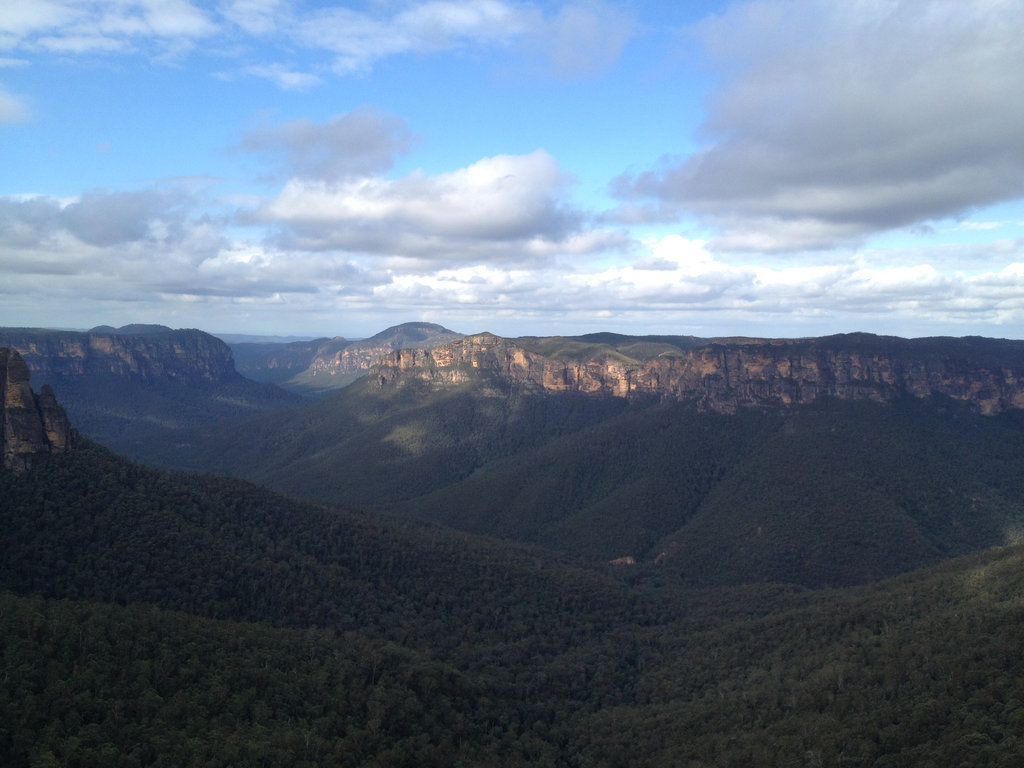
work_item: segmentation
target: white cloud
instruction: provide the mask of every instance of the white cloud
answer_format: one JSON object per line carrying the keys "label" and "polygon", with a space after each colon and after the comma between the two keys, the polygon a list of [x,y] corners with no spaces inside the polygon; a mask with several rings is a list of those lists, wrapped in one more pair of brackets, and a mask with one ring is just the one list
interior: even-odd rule
{"label": "white cloud", "polygon": [[293,247],[315,250],[338,249],[411,259],[471,261],[532,259],[540,256],[602,249],[621,244],[621,236],[585,230],[581,215],[561,201],[560,194],[568,179],[552,156],[540,149],[527,155],[503,155],[482,159],[468,167],[431,177],[419,171],[395,180],[373,175],[336,181],[293,179],[256,214],[261,221],[285,224],[290,235],[283,241]]}
{"label": "white cloud", "polygon": [[[340,2],[303,7],[288,0],[227,0],[210,9],[186,0],[37,0],[14,4],[0,15],[0,49],[42,50],[64,54],[149,53],[156,60],[179,57],[203,38],[221,41],[220,52],[250,59],[233,73],[263,77],[285,89],[307,88],[320,82],[316,74],[273,61],[274,57],[294,59],[300,51],[315,57],[305,69],[342,75],[367,72],[384,58],[405,54],[470,53],[482,50],[504,50],[530,63],[547,62],[541,69],[558,77],[591,77],[612,67],[637,27],[631,15],[615,5],[599,0],[584,0],[556,7],[547,15],[536,4],[496,0],[437,0],[370,3],[362,10]],[[269,61],[263,58],[265,50],[247,46],[249,36],[272,46]],[[231,71],[217,75],[230,79]]]}
{"label": "white cloud", "polygon": [[63,53],[108,53],[129,51],[148,41],[157,42],[166,49],[176,50],[182,41],[189,41],[217,34],[218,26],[207,12],[184,0],[34,0],[30,2],[13,3],[0,14],[0,37],[8,48],[41,49]]}
{"label": "white cloud", "polygon": [[[360,316],[381,327],[399,320],[426,317],[458,329],[524,333],[532,322],[535,332],[592,331],[608,324],[626,333],[631,324],[672,333],[802,335],[854,328],[909,335],[919,328],[929,333],[1018,325],[1024,321],[1024,242],[1008,243],[997,255],[980,249],[973,269],[964,272],[958,265],[971,262],[970,246],[957,246],[958,256],[933,253],[927,246],[913,251],[866,251],[820,266],[776,266],[744,262],[715,251],[708,242],[669,235],[638,248],[633,258],[610,265],[554,256],[524,264],[511,257],[516,248],[538,243],[542,254],[566,253],[576,237],[581,255],[608,244],[606,233],[584,231],[560,238],[536,232],[530,216],[482,225],[465,208],[477,191],[502,197],[492,182],[529,171],[557,187],[560,175],[543,152],[531,156],[490,158],[446,176],[417,178],[416,207],[405,208],[410,180],[366,179],[376,194],[357,195],[348,214],[357,222],[373,221],[413,242],[429,233],[441,250],[459,242],[467,250],[459,257],[388,258],[384,250],[364,254],[346,249],[302,250],[229,235],[226,222],[203,211],[208,204],[184,193],[156,189],[117,193],[96,191],[68,201],[44,197],[0,198],[1,323],[26,324],[43,306],[56,313],[64,305],[128,320],[183,317],[179,324],[212,327],[213,317],[228,322],[244,309],[250,326],[282,330],[286,316],[292,330],[329,330],[330,318]],[[333,214],[339,199],[330,196],[311,215],[341,226]],[[529,208],[535,198],[514,185],[508,193]],[[427,204],[432,195],[449,196],[432,208]],[[466,259],[466,253],[486,253],[489,260]],[[191,314],[200,306],[202,322]],[[21,300],[30,295],[36,309]]]}
{"label": "white cloud", "polygon": [[221,11],[228,20],[250,34],[259,36],[273,33],[280,30],[286,20],[290,18],[290,4],[284,0],[231,0],[221,5]]}
{"label": "white cloud", "polygon": [[313,74],[298,71],[279,63],[247,66],[241,69],[241,73],[269,80],[285,90],[305,90],[321,83],[321,78]]}
{"label": "white cloud", "polygon": [[73,3],[56,0],[36,0],[32,2],[18,2],[5,5],[4,13],[0,15],[0,34],[7,35],[16,38],[30,34],[39,30],[56,28],[72,22],[81,17],[82,13]]}
{"label": "white cloud", "polygon": [[365,72],[381,59],[399,54],[427,54],[445,51],[468,51],[483,47],[503,49],[522,55],[531,62],[544,61],[546,70],[559,77],[590,77],[605,71],[616,62],[625,44],[634,34],[636,25],[631,15],[617,6],[596,0],[565,4],[547,16],[534,5],[493,0],[433,0],[426,2],[406,3],[392,14],[363,12],[342,6],[327,6],[313,13],[289,17],[285,34],[310,49],[332,52],[335,56],[333,70],[339,74]]}
{"label": "white cloud", "polygon": [[53,52],[67,54],[108,53],[119,53],[131,51],[131,44],[126,40],[118,37],[99,34],[65,34],[61,35],[41,36],[35,40],[35,46]]}
{"label": "white cloud", "polygon": [[822,0],[757,0],[735,5],[696,26],[693,33],[720,68],[723,81],[713,95],[703,133],[706,144],[700,152],[652,171],[619,178],[615,189],[635,206],[651,200],[657,208],[696,213],[722,233],[719,248],[788,250],[853,242],[877,232],[957,215],[976,207],[1024,196],[1024,51],[1014,21],[1024,17],[1024,0],[966,4],[958,0],[853,0],[845,4]]}
{"label": "white cloud", "polygon": [[21,122],[29,119],[30,115],[29,110],[22,101],[0,87],[0,123],[12,123]]}
{"label": "white cloud", "polygon": [[440,0],[432,2],[416,3],[390,16],[377,16],[340,6],[332,6],[295,18],[292,35],[301,43],[312,48],[333,52],[336,57],[333,69],[341,75],[366,70],[379,60],[388,56],[407,53],[429,53],[480,44],[499,44],[521,33],[529,17],[510,4],[496,0],[478,0],[474,2]]}
{"label": "white cloud", "polygon": [[531,315],[547,334],[555,323],[571,321],[589,331],[601,323],[657,325],[667,332],[690,332],[706,323],[717,335],[730,326],[746,334],[781,335],[799,328],[801,322],[812,321],[815,335],[831,325],[838,331],[855,327],[904,335],[922,319],[951,331],[962,323],[1016,324],[1024,320],[1024,269],[1019,262],[975,276],[940,271],[927,264],[908,267],[892,264],[872,266],[858,261],[817,267],[772,267],[726,263],[709,251],[706,243],[671,236],[658,241],[636,265],[567,269],[563,264],[527,270],[486,265],[455,267],[432,273],[410,271],[375,289],[374,296],[384,305],[408,312],[441,311],[482,320],[488,327],[505,313],[520,322]]}

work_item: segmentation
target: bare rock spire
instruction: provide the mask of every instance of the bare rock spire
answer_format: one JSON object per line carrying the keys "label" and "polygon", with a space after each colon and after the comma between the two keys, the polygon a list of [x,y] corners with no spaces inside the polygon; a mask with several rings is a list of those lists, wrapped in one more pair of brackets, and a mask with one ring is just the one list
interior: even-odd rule
{"label": "bare rock spire", "polygon": [[4,468],[23,471],[31,467],[34,457],[66,450],[72,442],[72,432],[66,414],[57,401],[51,388],[46,384],[38,396],[32,391],[29,384],[30,372],[22,357],[14,349],[0,348],[0,387],[3,397],[0,425],[0,459]]}

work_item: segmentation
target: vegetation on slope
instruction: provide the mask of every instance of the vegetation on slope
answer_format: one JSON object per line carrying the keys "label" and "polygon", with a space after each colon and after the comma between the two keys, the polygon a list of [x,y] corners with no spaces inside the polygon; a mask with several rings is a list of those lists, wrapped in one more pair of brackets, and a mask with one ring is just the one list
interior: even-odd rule
{"label": "vegetation on slope", "polygon": [[461,536],[441,529],[297,503],[236,481],[156,473],[89,446],[22,475],[0,474],[2,573],[0,599],[0,760],[5,765],[546,765],[550,766],[881,765],[1010,765],[1021,754],[1024,672],[1018,629],[1024,617],[1024,550],[1010,548],[949,562],[935,569],[855,589],[810,591],[766,585],[709,590],[685,589],[653,572],[634,584],[570,566],[547,553]]}
{"label": "vegetation on slope", "polygon": [[891,404],[830,400],[799,407],[743,410],[731,415],[701,412],[689,404],[588,397],[583,395],[493,397],[470,386],[433,391],[411,387],[379,390],[365,380],[310,407],[264,415],[195,437],[165,454],[166,463],[236,474],[292,494],[428,519],[466,531],[541,545],[594,564],[624,558],[670,570],[692,585],[738,584],[753,581],[788,581],[814,587],[862,583],[1012,540],[1024,526],[1024,420],[1016,410],[992,417],[973,414],[967,406],[942,398],[906,398]]}

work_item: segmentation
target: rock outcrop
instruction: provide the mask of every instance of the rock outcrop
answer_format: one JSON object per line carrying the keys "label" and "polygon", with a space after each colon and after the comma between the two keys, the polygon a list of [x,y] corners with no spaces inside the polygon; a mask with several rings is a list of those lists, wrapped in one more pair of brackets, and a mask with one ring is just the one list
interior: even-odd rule
{"label": "rock outcrop", "polygon": [[0,444],[2,448],[2,467],[16,471],[23,471],[31,467],[35,457],[64,451],[71,445],[73,433],[63,408],[58,404],[51,388],[45,384],[37,396],[29,387],[30,373],[27,365],[17,351],[0,347],[0,386],[3,392],[2,417],[0,424]]}
{"label": "rock outcrop", "polygon": [[160,326],[127,326],[121,329],[102,327],[86,332],[57,331],[33,328],[0,328],[0,345],[17,350],[39,380],[53,381],[98,375],[130,376],[137,379],[156,381],[178,381],[185,384],[226,381],[237,377],[230,348],[222,341],[201,331],[188,329],[176,330]]}
{"label": "rock outcrop", "polygon": [[648,360],[631,359],[611,348],[584,358],[553,357],[529,350],[525,344],[486,333],[467,337],[431,350],[398,350],[384,357],[372,372],[379,387],[398,386],[413,381],[448,387],[481,378],[494,393],[521,392],[575,392],[618,397],[652,396],[694,402],[708,411],[733,412],[742,407],[807,403],[823,397],[888,401],[907,395],[918,397],[941,395],[973,404],[980,412],[989,414],[1024,406],[1024,342],[974,338],[904,339],[857,334],[810,339],[722,339],[688,349],[663,352]]}
{"label": "rock outcrop", "polygon": [[350,340],[338,337],[324,342],[313,357],[306,370],[296,375],[289,383],[296,386],[323,390],[340,388],[367,374],[372,367],[388,355],[400,349],[430,349],[460,339],[462,335],[436,324],[428,323],[405,323],[385,330],[367,339],[359,340]]}
{"label": "rock outcrop", "polygon": [[235,370],[231,349],[220,339],[198,330],[172,330],[166,327],[136,325],[115,329],[97,328],[84,333],[33,328],[0,328],[0,346],[17,350],[32,374],[33,383],[50,385],[78,431],[118,453],[151,462],[169,445],[178,445],[180,431],[232,417],[245,416],[303,402],[301,398],[269,384],[248,380]]}

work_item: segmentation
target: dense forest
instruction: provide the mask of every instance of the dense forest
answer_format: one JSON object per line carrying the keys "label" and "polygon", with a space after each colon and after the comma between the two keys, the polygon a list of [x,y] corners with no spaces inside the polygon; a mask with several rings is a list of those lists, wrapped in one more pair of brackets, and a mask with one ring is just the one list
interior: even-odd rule
{"label": "dense forest", "polygon": [[671,570],[588,567],[549,550],[460,533],[429,523],[290,499],[238,480],[147,469],[87,443],[24,474],[0,474],[1,595],[0,758],[4,765],[390,765],[713,766],[722,765],[1008,765],[1019,759],[1024,720],[1024,664],[1018,633],[1024,614],[1024,551],[1015,546],[987,551],[861,587],[817,589],[774,583],[695,588]]}
{"label": "dense forest", "polygon": [[642,569],[656,562],[696,587],[782,580],[812,587],[855,585],[1012,540],[1024,526],[1024,420],[1019,409],[988,417],[947,398],[905,398],[889,403],[827,399],[801,407],[742,410],[734,414],[708,413],[691,404],[650,399],[596,398],[580,394],[490,397],[473,381],[462,388],[379,390],[365,379],[314,404],[212,425],[185,435],[158,458],[164,465],[229,473],[298,496],[441,523],[459,530],[544,546],[592,565],[632,557]]}

